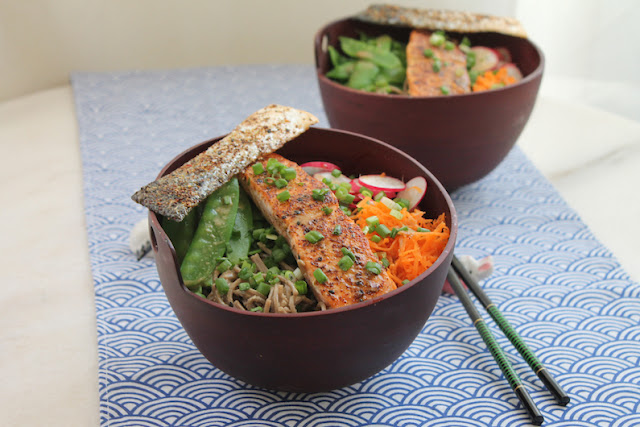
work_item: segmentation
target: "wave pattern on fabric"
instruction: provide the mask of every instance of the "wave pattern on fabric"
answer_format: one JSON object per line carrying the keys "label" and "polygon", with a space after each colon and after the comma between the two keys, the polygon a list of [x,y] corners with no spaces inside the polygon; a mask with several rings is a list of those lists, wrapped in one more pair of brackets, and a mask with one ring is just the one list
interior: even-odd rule
{"label": "wave pattern on fabric", "polygon": [[[177,320],[163,292],[152,257],[137,261],[128,248],[128,232],[147,212],[130,200],[130,194],[155,177],[163,165],[183,150],[202,141],[227,133],[248,114],[270,103],[279,103],[310,111],[321,119],[320,126],[328,126],[311,66],[242,66],[148,72],[75,73],[72,80],[78,116],[84,178],[86,221],[95,292],[99,361],[100,420],[104,426],[454,426],[527,426],[530,421],[456,297],[443,295],[419,337],[395,363],[368,380],[339,390],[314,394],[273,392],[250,386],[217,370],[196,349]],[[492,254],[496,266],[493,275],[482,284],[487,293],[573,400],[565,409],[557,404],[492,320],[486,321],[550,426],[640,426],[640,286],[632,282],[609,251],[598,242],[583,222],[516,147],[499,167],[487,177],[452,194],[460,220],[458,254],[480,258]]]}

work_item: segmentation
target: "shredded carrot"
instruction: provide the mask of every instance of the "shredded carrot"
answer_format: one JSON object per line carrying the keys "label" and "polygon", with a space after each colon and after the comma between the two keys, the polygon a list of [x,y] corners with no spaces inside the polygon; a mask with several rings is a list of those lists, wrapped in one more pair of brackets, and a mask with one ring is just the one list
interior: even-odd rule
{"label": "shredded carrot", "polygon": [[472,88],[474,92],[487,90],[512,84],[516,82],[516,80],[513,76],[509,75],[506,67],[502,67],[497,70],[489,70],[478,76]]}
{"label": "shredded carrot", "polygon": [[[401,211],[401,219],[390,214],[391,209],[381,202],[374,201],[370,197],[366,197],[358,203],[356,212],[352,218],[363,229],[367,224],[366,219],[372,216],[378,217],[380,224],[385,224],[389,229],[407,227],[409,231],[399,231],[395,237],[388,236],[377,242],[369,240],[370,247],[374,252],[385,256],[389,262],[388,273],[397,286],[402,286],[405,280],[411,280],[418,276],[431,266],[443,251],[449,239],[449,229],[445,223],[445,213],[441,213],[437,219],[424,218],[425,212],[415,209],[410,212],[404,207]],[[418,227],[430,230],[429,232],[417,232]],[[379,233],[373,232],[367,236],[372,237]]]}

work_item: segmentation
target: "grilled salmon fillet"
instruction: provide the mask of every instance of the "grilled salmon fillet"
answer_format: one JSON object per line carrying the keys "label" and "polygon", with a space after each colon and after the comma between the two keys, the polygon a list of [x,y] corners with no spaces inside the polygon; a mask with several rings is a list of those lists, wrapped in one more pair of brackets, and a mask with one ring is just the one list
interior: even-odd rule
{"label": "grilled salmon fillet", "polygon": [[[408,87],[408,93],[413,96],[440,96],[444,94],[443,87],[447,89],[449,94],[461,94],[471,92],[470,80],[466,66],[466,55],[457,47],[447,51],[443,46],[437,47],[430,43],[431,33],[425,30],[412,30],[406,50],[407,56],[407,75],[406,80]],[[431,49],[434,58],[425,57],[425,49]],[[440,63],[440,70],[434,70],[434,63],[438,57]]]}
{"label": "grilled salmon fillet", "polygon": [[[260,159],[266,172],[268,158],[275,158],[281,163],[296,170],[297,175],[285,188],[279,189],[275,186],[266,182],[267,172],[256,175],[252,167],[248,167],[239,176],[242,185],[266,218],[288,242],[299,266],[318,301],[324,303],[327,308],[335,308],[356,303],[382,295],[396,288],[395,284],[384,269],[381,274],[375,274],[364,269],[368,261],[379,262],[378,258],[371,250],[367,239],[360,228],[346,215],[340,210],[337,198],[331,191],[327,191],[322,202],[311,197],[313,189],[328,189],[325,185],[309,175],[295,163],[288,160],[277,154],[271,154]],[[344,256],[341,250],[344,246],[355,255],[355,264],[347,271],[343,271],[338,265],[339,260]],[[305,235],[314,229],[325,237],[317,243],[311,243],[305,239]],[[313,274],[316,269],[321,269],[328,279],[325,283],[320,283]],[[290,195],[289,200],[282,202],[277,199],[277,195],[286,189]],[[333,209],[328,215],[321,209],[327,207]],[[340,226],[341,234],[334,234],[335,226]]]}
{"label": "grilled salmon fillet", "polygon": [[132,199],[155,212],[175,221],[182,221],[191,209],[196,206],[232,177],[254,162],[262,155],[273,152],[308,129],[312,125],[318,122],[317,118],[308,112],[285,106],[272,104],[253,113],[236,127],[232,132],[200,154],[169,174],[144,186],[133,195]]}

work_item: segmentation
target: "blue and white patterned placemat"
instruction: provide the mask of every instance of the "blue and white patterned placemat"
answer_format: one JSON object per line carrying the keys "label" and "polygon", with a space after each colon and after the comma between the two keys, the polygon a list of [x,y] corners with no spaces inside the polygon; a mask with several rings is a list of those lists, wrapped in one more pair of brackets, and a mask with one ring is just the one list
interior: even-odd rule
{"label": "blue and white patterned placemat", "polygon": [[[243,66],[147,72],[75,73],[72,79],[80,133],[90,257],[94,280],[98,328],[100,417],[103,426],[521,426],[530,422],[456,297],[443,296],[417,340],[395,363],[366,381],[333,392],[312,394],[277,393],[249,386],[217,370],[197,351],[175,317],[162,290],[152,258],[136,261],[127,244],[132,226],[147,215],[145,210],[130,200],[130,194],[154,178],[162,166],[181,151],[204,140],[226,133],[250,113],[272,102],[308,110],[321,118],[320,126],[328,126],[311,66]],[[640,286],[634,283],[517,147],[492,175],[453,193],[460,220],[458,255],[494,256],[497,270],[482,286],[572,398],[567,408],[558,405],[492,321],[488,323],[544,415],[548,426],[640,426]]]}

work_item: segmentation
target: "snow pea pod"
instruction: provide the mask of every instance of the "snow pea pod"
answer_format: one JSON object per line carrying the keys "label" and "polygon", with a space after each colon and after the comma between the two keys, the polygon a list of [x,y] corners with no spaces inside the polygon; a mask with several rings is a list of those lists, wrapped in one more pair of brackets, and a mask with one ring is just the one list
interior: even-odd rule
{"label": "snow pea pod", "polygon": [[181,264],[185,256],[190,245],[196,229],[198,220],[198,210],[193,208],[181,222],[177,222],[167,218],[163,218],[162,223],[162,227],[167,234],[174,247],[179,263]]}
{"label": "snow pea pod", "polygon": [[186,286],[193,290],[199,290],[202,284],[211,280],[211,276],[216,267],[218,258],[224,255],[227,242],[231,236],[238,208],[239,192],[238,180],[234,177],[209,196],[206,200],[200,220],[192,241],[181,265],[181,272],[183,280]]}
{"label": "snow pea pod", "polygon": [[226,255],[232,264],[238,264],[242,258],[247,258],[252,241],[252,234],[253,218],[251,202],[247,195],[241,187],[239,193],[238,207],[232,232],[231,237],[227,243],[226,250]]}

